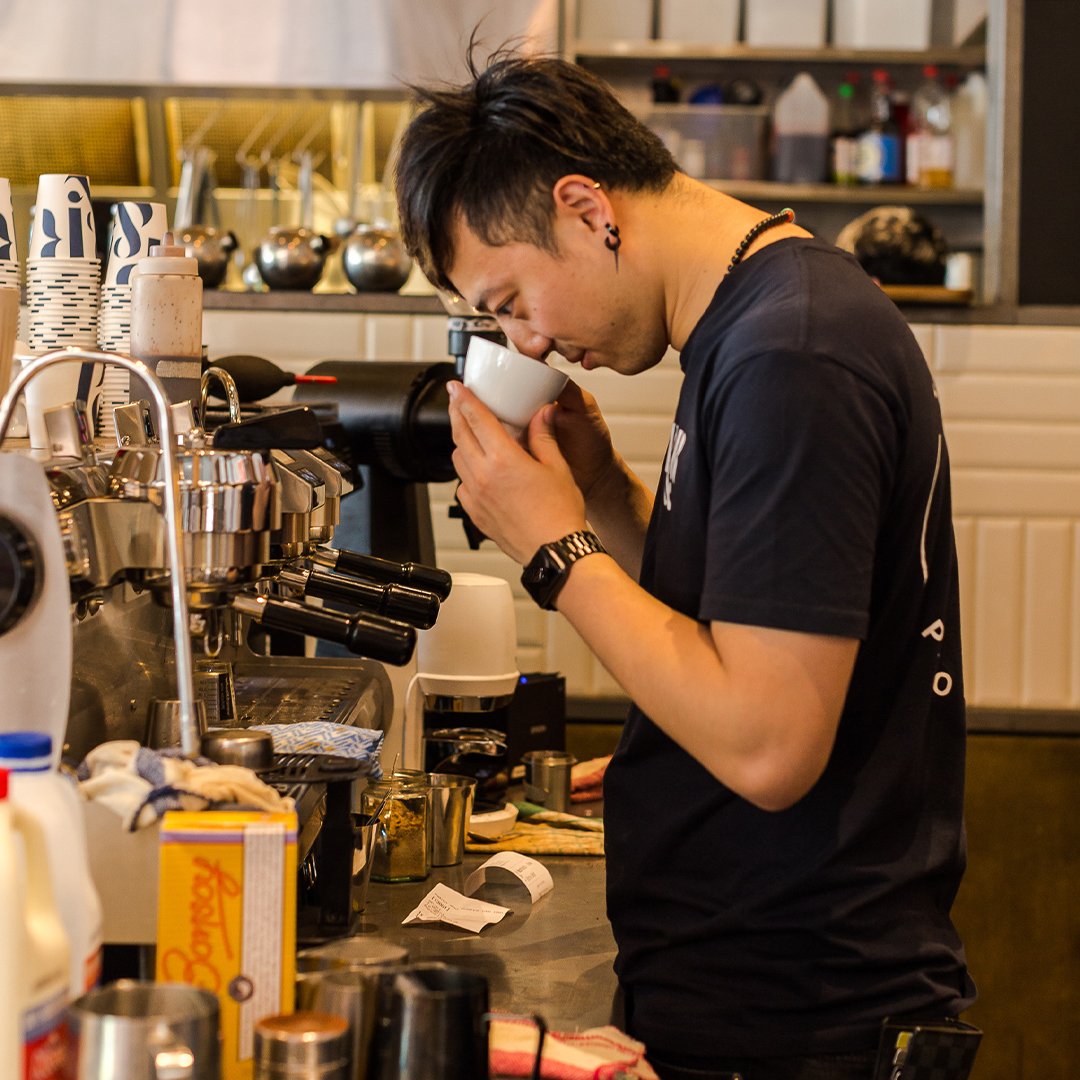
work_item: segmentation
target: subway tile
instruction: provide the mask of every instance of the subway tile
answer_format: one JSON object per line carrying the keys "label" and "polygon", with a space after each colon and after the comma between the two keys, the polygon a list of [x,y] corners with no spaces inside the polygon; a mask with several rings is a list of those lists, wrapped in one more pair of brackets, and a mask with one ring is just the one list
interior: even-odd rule
{"label": "subway tile", "polygon": [[672,416],[652,416],[615,414],[607,417],[613,441],[618,450],[626,459],[663,461],[671,431]]}
{"label": "subway tile", "polygon": [[974,419],[949,421],[944,425],[952,468],[1080,470],[1080,424],[1022,422]]}
{"label": "subway tile", "polygon": [[412,358],[412,321],[410,316],[402,315],[371,314],[367,316],[363,341],[363,354],[364,359],[383,360],[408,360]]}
{"label": "subway tile", "polygon": [[544,670],[560,672],[566,678],[568,694],[579,696],[591,695],[591,681],[593,660],[591,652],[568,621],[555,613],[546,613],[547,624],[546,648],[543,660]]}
{"label": "subway tile", "polygon": [[976,521],[969,517],[954,517],[954,531],[957,554],[960,603],[961,635],[964,670],[965,691],[970,704],[972,691],[976,683],[977,669],[974,642],[976,634],[975,599],[975,559]]}
{"label": "subway tile", "polygon": [[952,472],[953,507],[956,514],[980,517],[1045,517],[1080,516],[1080,473],[956,468]]}
{"label": "subway tile", "polygon": [[430,316],[414,316],[412,320],[412,341],[411,358],[418,361],[445,361],[449,359],[448,342],[447,317],[439,315]]}
{"label": "subway tile", "polygon": [[1073,529],[1069,520],[1028,522],[1025,530],[1023,560],[1022,668],[1021,703],[1028,707],[1058,707],[1069,699],[1073,650],[1070,632],[1071,624]]}
{"label": "subway tile", "polygon": [[929,367],[933,369],[935,365],[934,360],[936,340],[934,324],[910,324],[910,328],[920,348]]}
{"label": "subway tile", "polygon": [[1018,326],[959,326],[939,325],[935,335],[935,369],[941,372],[972,373],[984,372],[1049,373],[1080,373],[1080,327]]}
{"label": "subway tile", "polygon": [[211,359],[231,354],[251,354],[264,356],[274,361],[309,361],[308,366],[325,358],[350,358],[358,356],[366,316],[352,313],[321,313],[316,317],[306,317],[301,313],[281,312],[245,312],[209,310],[203,314],[203,334]]}
{"label": "subway tile", "polygon": [[972,374],[939,374],[936,379],[943,416],[947,424],[959,420],[991,420],[1075,422],[1080,415],[1080,375],[1039,375],[1008,373]]}
{"label": "subway tile", "polygon": [[970,697],[973,704],[1002,707],[1018,703],[1021,680],[1021,632],[1023,608],[1022,587],[1023,524],[1018,520],[982,521],[977,526],[974,575],[976,631],[974,637],[974,668],[976,676]]}

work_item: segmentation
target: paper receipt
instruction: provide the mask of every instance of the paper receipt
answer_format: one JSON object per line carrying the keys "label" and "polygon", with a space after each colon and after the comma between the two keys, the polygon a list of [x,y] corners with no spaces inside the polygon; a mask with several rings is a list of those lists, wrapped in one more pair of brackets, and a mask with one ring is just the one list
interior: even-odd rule
{"label": "paper receipt", "polygon": [[553,888],[553,881],[549,872],[541,863],[520,853],[503,850],[487,860],[470,875],[465,884],[466,893],[472,896],[487,880],[489,868],[505,869],[518,878],[527,888],[534,903]]}
{"label": "paper receipt", "polygon": [[471,898],[455,891],[440,882],[403,921],[401,925],[407,925],[426,922],[443,922],[478,934],[485,926],[499,922],[509,913],[510,909]]}

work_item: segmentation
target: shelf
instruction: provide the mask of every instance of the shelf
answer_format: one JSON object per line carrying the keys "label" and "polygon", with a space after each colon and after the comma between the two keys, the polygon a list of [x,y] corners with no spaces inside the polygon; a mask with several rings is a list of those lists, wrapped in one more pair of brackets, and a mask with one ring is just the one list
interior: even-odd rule
{"label": "shelf", "polygon": [[926,50],[871,50],[825,47],[819,49],[761,48],[740,44],[716,46],[662,40],[638,41],[576,42],[572,53],[578,63],[609,60],[650,62],[665,61],[733,61],[820,64],[840,64],[862,66],[913,65],[935,64],[939,66],[984,67],[986,62],[985,46],[932,47]]}
{"label": "shelf", "polygon": [[983,191],[971,189],[923,189],[900,185],[862,186],[847,186],[832,184],[789,184],[765,181],[707,180],[708,185],[737,198],[782,203],[825,203],[879,205],[883,204],[981,206],[983,201]]}

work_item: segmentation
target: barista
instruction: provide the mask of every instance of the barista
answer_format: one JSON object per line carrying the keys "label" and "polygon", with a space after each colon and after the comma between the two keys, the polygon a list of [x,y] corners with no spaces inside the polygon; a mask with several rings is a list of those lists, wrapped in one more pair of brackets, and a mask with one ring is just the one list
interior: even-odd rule
{"label": "barista", "polygon": [[948,460],[934,388],[924,359],[901,316],[852,258],[795,226],[790,212],[770,216],[679,173],[667,150],[589,74],[565,62],[503,54],[462,87],[419,90],[424,105],[401,143],[397,187],[404,239],[430,279],[494,316],[519,351],[633,376],[657,366],[669,347],[679,351],[684,378],[658,491],[649,492],[617,452],[594,399],[574,383],[532,419],[524,449],[466,388],[450,384],[460,501],[475,523],[525,568],[522,581],[538,602],[566,617],[634,702],[605,782],[608,911],[618,946],[616,969],[627,1003],[626,1023],[662,1077],[871,1078],[882,1018],[910,1014],[957,1015],[975,996],[949,910],[963,870],[964,709]]}

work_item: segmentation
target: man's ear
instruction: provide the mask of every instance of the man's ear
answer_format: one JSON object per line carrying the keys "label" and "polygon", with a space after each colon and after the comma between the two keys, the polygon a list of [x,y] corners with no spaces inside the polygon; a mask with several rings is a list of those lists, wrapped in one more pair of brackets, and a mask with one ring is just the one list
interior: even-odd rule
{"label": "man's ear", "polygon": [[554,185],[552,192],[556,215],[576,218],[594,232],[604,228],[604,223],[612,220],[613,213],[610,201],[604,190],[592,179],[580,174],[572,174],[561,177]]}

